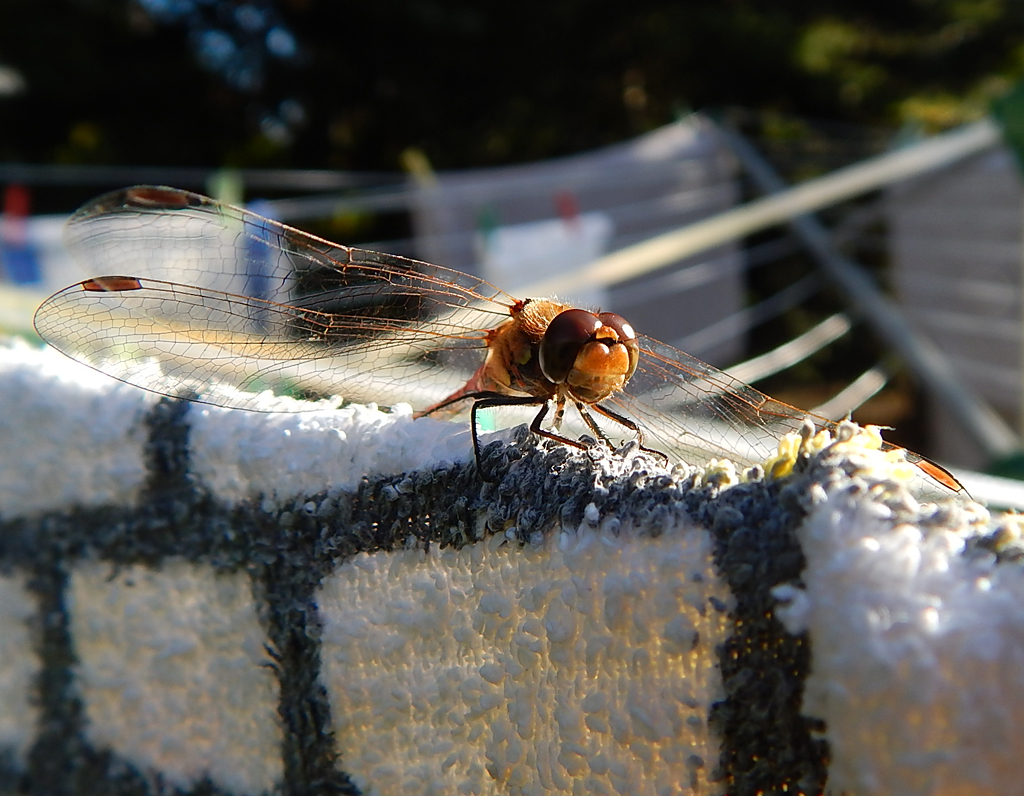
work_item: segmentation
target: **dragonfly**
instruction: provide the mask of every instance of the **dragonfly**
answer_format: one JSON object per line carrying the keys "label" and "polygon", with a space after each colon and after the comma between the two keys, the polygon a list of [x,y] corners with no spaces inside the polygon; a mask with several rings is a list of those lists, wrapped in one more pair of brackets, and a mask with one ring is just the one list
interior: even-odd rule
{"label": "dragonfly", "polygon": [[[170,187],[138,186],[105,194],[80,208],[65,225],[65,242],[73,257],[94,276],[55,293],[40,305],[33,320],[40,336],[60,351],[112,377],[156,393],[226,407],[267,411],[253,405],[253,392],[340,394],[349,402],[412,403],[416,416],[450,417],[469,410],[474,448],[479,463],[478,411],[504,406],[538,407],[530,428],[541,435],[581,449],[590,443],[562,427],[567,412],[575,412],[578,427],[604,441],[633,437],[646,452],[700,466],[724,458],[744,467],[760,464],[774,453],[783,434],[804,429],[808,420],[836,435],[838,425],[777,400],[682,351],[640,334],[621,316],[574,307],[554,299],[518,299],[476,276],[400,256],[343,246],[202,195]],[[922,475],[945,491],[962,492],[962,486],[944,469],[911,451],[904,452]],[[301,411],[309,402],[282,400],[268,411]]]}

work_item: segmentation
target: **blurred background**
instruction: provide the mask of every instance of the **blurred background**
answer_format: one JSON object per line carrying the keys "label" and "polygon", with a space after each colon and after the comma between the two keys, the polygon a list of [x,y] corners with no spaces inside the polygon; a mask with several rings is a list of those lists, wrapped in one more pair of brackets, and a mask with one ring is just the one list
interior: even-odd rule
{"label": "blurred background", "polygon": [[[439,170],[522,163],[585,151],[621,141],[668,123],[690,110],[731,106],[866,127],[916,126],[935,130],[975,117],[1024,70],[1024,6],[999,0],[847,2],[744,0],[520,3],[436,2],[349,3],[320,0],[58,0],[44,6],[30,0],[0,2],[0,94],[3,98],[0,156],[5,162],[333,169],[386,172],[400,170],[404,151],[415,146]],[[40,204],[41,213],[61,208]]]}
{"label": "blurred background", "polygon": [[[933,140],[937,134],[984,120],[1024,74],[1024,4],[998,0],[786,0],[493,3],[419,0],[385,3],[281,0],[0,0],[0,329],[29,334],[31,310],[45,294],[85,277],[60,248],[60,224],[75,207],[106,190],[138,183],[168,184],[208,193],[337,241],[416,257],[484,275],[512,292],[601,257],[734,210],[768,192],[765,168],[779,190]],[[798,228],[766,222],[607,285],[580,281],[565,293],[628,315],[639,329],[755,383],[759,389],[803,408],[896,427],[891,439],[951,463],[985,469],[1014,458],[1022,415],[1021,238],[1024,198],[1013,147],[982,136],[982,143],[894,183],[879,180],[812,208],[827,251],[816,250]],[[938,343],[951,381],[1006,425],[991,433],[1006,436],[1005,449],[968,429],[872,318],[822,262],[830,253],[865,274],[915,332]],[[1005,130],[1016,117],[1011,102],[999,118]]]}

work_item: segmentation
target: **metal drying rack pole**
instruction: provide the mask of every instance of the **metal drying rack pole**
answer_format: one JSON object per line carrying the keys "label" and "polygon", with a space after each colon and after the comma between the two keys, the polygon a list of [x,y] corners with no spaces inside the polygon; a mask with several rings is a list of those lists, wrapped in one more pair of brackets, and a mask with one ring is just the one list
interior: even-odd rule
{"label": "metal drying rack pole", "polygon": [[[917,332],[890,299],[885,296],[857,264],[835,250],[827,230],[815,216],[806,211],[789,218],[788,224],[826,273],[848,298],[859,313],[894,350],[980,446],[990,460],[997,461],[1021,452],[1021,441],[1015,432],[981,399],[960,380],[947,359],[931,341]],[[739,159],[754,183],[767,194],[780,194],[792,190],[748,141],[734,129],[722,128],[719,133]]]}
{"label": "metal drying rack pole", "polygon": [[792,219],[893,183],[950,165],[995,145],[1001,140],[998,126],[986,119],[835,171],[672,231],[605,255],[579,269],[518,289],[521,295],[538,297],[570,292],[578,286],[597,287],[620,283],[696,254]]}

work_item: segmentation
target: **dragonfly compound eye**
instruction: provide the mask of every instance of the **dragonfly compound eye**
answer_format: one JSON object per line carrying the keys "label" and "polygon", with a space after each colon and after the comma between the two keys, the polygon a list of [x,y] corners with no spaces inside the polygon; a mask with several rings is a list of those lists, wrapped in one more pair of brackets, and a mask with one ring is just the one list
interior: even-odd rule
{"label": "dragonfly compound eye", "polygon": [[559,314],[552,320],[544,334],[539,347],[539,359],[542,372],[547,379],[556,384],[563,384],[568,377],[582,347],[591,340],[602,324],[597,315],[581,309],[570,309]]}

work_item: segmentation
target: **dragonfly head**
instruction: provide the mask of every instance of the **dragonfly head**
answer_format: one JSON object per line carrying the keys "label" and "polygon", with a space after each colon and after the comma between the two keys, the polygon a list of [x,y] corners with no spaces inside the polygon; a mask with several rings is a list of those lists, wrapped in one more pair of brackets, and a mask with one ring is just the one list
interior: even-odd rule
{"label": "dragonfly head", "polygon": [[622,389],[637,367],[639,348],[633,328],[624,318],[613,313],[594,313],[580,309],[569,309],[560,313],[552,320],[544,334],[539,347],[540,366],[544,376],[554,384],[567,386],[570,394],[584,403],[595,403]]}

